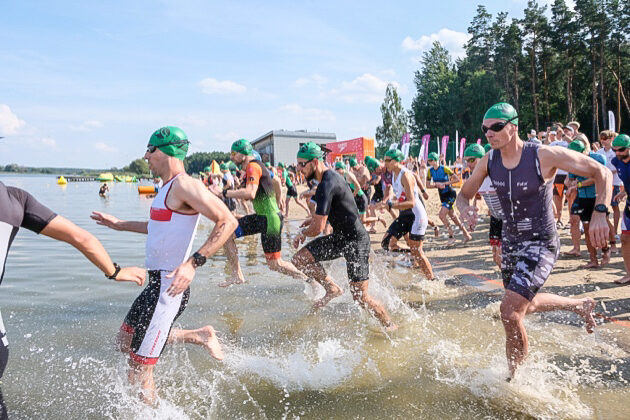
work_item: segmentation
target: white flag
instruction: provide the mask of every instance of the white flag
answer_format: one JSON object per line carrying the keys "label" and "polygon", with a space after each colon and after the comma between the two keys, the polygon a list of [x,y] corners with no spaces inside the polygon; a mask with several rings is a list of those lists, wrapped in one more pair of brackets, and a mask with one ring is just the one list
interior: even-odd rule
{"label": "white flag", "polygon": [[614,131],[616,130],[615,117],[614,112],[609,110],[608,113],[609,120],[609,124],[608,129]]}

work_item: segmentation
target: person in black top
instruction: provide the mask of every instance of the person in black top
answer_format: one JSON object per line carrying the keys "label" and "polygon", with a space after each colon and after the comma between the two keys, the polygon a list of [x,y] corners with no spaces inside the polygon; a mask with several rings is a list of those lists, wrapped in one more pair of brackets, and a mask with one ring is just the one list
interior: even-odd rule
{"label": "person in black top", "polygon": [[[144,282],[146,273],[144,269],[137,267],[122,268],[112,262],[109,256],[101,244],[94,236],[63,217],[55,213],[40,203],[30,194],[22,189],[6,186],[0,181],[0,250],[5,251],[0,253],[0,284],[4,276],[6,260],[12,243],[20,227],[69,243],[80,251],[109,278],[118,281],[131,281],[141,286]],[[7,364],[9,351],[6,334],[0,313],[0,379],[3,374]],[[7,418],[6,408],[0,391],[0,419]]]}
{"label": "person in black top", "polygon": [[370,312],[390,331],[396,329],[383,305],[368,294],[370,238],[361,221],[352,192],[342,176],[324,165],[321,147],[311,141],[300,147],[297,156],[297,167],[307,180],[316,178],[319,182],[313,199],[316,203],[316,208],[312,217],[306,220],[302,227],[307,226],[295,238],[293,244],[296,249],[307,237],[314,237],[322,233],[328,220],[333,229],[333,233],[313,240],[300,249],[294,256],[292,261],[298,269],[321,284],[325,289],[326,295],[316,303],[315,307],[322,307],[332,299],[342,294],[342,290],[325,271],[320,262],[345,257],[351,290],[354,300]]}

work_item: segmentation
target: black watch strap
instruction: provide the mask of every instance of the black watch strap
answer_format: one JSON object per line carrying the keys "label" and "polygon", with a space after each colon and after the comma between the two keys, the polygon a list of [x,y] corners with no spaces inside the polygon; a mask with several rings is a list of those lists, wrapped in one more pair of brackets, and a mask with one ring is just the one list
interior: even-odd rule
{"label": "black watch strap", "polygon": [[596,204],[593,209],[598,212],[603,213],[608,213],[608,207],[604,204]]}
{"label": "black watch strap", "polygon": [[206,263],[207,259],[207,258],[198,252],[196,252],[192,255],[193,261],[192,259],[192,263],[195,269],[196,268],[202,266]]}
{"label": "black watch strap", "polygon": [[105,275],[107,279],[115,280],[121,269],[121,268],[116,262],[113,263],[115,270],[113,274],[109,276]]}

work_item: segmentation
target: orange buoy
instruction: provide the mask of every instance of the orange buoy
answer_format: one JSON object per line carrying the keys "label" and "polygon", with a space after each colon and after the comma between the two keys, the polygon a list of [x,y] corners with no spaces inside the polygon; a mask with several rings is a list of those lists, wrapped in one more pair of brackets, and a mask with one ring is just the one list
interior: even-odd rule
{"label": "orange buoy", "polygon": [[138,186],[138,193],[141,194],[150,194],[157,193],[157,188],[154,186]]}

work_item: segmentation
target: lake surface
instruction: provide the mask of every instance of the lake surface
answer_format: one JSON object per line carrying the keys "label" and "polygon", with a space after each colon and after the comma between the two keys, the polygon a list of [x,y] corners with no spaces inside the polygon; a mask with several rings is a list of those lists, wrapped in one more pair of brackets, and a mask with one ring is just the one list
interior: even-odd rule
{"label": "lake surface", "polygon": [[[370,291],[387,306],[400,330],[386,336],[376,322],[354,304],[348,292],[318,312],[311,309],[315,295],[309,286],[267,269],[258,236],[236,241],[248,284],[224,289],[216,286],[226,277],[226,258],[218,254],[200,269],[192,285],[190,304],[175,325],[186,328],[213,324],[225,348],[226,359],[218,363],[197,346],[175,345],[167,347],[155,370],[161,402],[158,408],[149,408],[140,403],[126,384],[126,359],[113,348],[114,337],[140,287],[109,281],[71,246],[21,230],[10,252],[0,295],[0,306],[10,341],[10,360],[1,385],[11,418],[53,419],[226,418],[268,419],[375,418],[627,418],[630,411],[629,353],[617,342],[629,329],[610,324],[598,327],[595,334],[587,335],[577,318],[527,317],[531,355],[513,382],[507,383],[503,328],[497,314],[500,294],[477,289],[442,275],[439,282],[427,282],[410,270],[383,256],[372,255]],[[114,231],[95,224],[88,216],[96,209],[130,220],[146,220],[151,200],[137,194],[137,184],[113,183],[107,199],[98,197],[99,183],[72,183],[60,188],[53,176],[15,176],[0,174],[3,183],[27,189],[46,205],[98,236],[114,260],[122,265],[144,265],[144,235]],[[343,261],[332,262],[328,267],[342,286],[348,285]],[[203,243],[213,226],[207,219],[201,221],[193,249]],[[283,234],[283,254],[288,259],[292,255],[287,228]]]}

